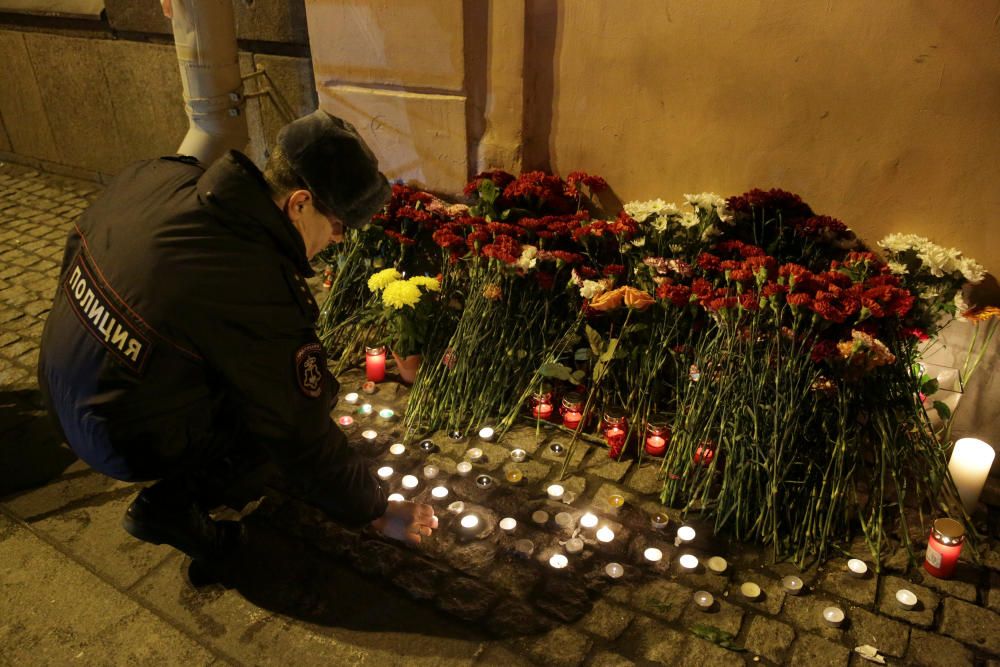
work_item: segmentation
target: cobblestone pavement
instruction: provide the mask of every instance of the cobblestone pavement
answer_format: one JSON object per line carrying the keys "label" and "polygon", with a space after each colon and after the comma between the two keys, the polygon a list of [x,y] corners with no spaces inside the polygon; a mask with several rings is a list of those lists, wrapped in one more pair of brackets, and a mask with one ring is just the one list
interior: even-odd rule
{"label": "cobblestone pavement", "polygon": [[[882,573],[858,579],[847,575],[842,557],[801,573],[786,564],[766,565],[757,551],[716,542],[702,526],[692,549],[678,550],[674,544],[678,516],[659,533],[648,525],[656,481],[653,467],[613,463],[600,451],[579,450],[573,476],[563,484],[576,497],[571,504],[549,501],[540,490],[562,460],[548,446],[559,434],[517,428],[496,444],[434,436],[439,451],[429,454],[410,444],[401,455],[387,451],[399,434],[398,422],[378,417],[378,407],[402,408],[407,390],[389,378],[369,400],[376,409],[369,414],[342,400],[333,414],[355,420],[346,428],[353,443],[395,470],[390,484],[396,491],[402,472],[417,474],[419,486],[409,495],[436,503],[443,528],[418,550],[402,548],[370,534],[345,529],[275,491],[245,518],[253,537],[249,551],[231,565],[230,582],[193,588],[185,579],[187,560],[171,550],[134,541],[119,528],[120,518],[137,488],[91,472],[62,445],[40,406],[34,374],[40,331],[54,291],[63,240],[71,223],[99,187],[7,165],[0,166],[0,664],[128,663],[257,664],[472,664],[619,665],[866,664],[850,650],[861,643],[876,646],[889,664],[1000,666],[1000,555],[995,538],[988,541],[981,566],[963,563],[955,580],[939,581],[893,558]],[[605,546],[583,531],[584,548],[561,573],[548,566],[547,557],[564,546],[578,518],[586,508],[596,508],[617,536]],[[700,556],[725,555],[730,566],[726,574],[678,572],[677,559],[684,550]],[[446,505],[457,498],[485,519],[481,533],[463,535]],[[528,481],[512,488],[504,481],[514,445],[528,450],[528,460],[519,466]],[[470,476],[457,475],[456,466],[471,445],[485,450]],[[895,606],[894,593],[903,586],[916,593],[922,604],[910,612]],[[806,583],[802,596],[785,595],[780,578],[795,571]],[[848,618],[841,629],[824,626],[822,609],[839,606]],[[994,483],[984,494],[991,525],[1000,508],[1000,495]],[[692,595],[701,588],[717,598],[709,612],[698,611]],[[656,567],[642,562],[645,546],[660,546],[666,558]],[[758,601],[745,600],[738,590],[749,579],[765,591]],[[509,514],[520,521],[513,535],[498,532],[495,519]],[[624,565],[625,577],[612,581],[603,572],[611,559]],[[430,486],[442,482],[452,491],[445,501],[430,499]],[[531,538],[535,551],[527,558],[517,555],[516,539]],[[360,374],[354,370],[341,377],[344,393],[360,385]],[[733,636],[727,650],[699,624]],[[436,482],[425,480],[421,469],[429,462],[441,468]],[[546,526],[533,525],[530,514],[540,508],[551,515]],[[485,491],[475,484],[478,474],[490,474],[496,483]],[[620,511],[606,503],[612,492],[627,498]],[[369,428],[378,433],[368,441],[360,434]]]}

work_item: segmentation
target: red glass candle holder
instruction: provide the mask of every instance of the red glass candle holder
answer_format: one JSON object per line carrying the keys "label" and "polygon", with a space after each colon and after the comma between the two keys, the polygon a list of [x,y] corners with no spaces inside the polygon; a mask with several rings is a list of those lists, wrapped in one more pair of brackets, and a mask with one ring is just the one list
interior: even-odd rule
{"label": "red glass candle holder", "polygon": [[545,420],[549,419],[552,415],[554,411],[554,407],[552,403],[552,390],[548,387],[544,385],[541,390],[533,395],[531,399],[531,412],[534,417]]}
{"label": "red glass candle holder", "polygon": [[616,408],[609,408],[605,410],[602,420],[601,429],[609,448],[609,457],[618,457],[621,453],[626,443],[628,428],[627,420],[623,410]]}
{"label": "red glass candle holder", "polygon": [[386,351],[384,346],[379,346],[375,347],[366,347],[366,377],[369,381],[376,382],[380,382],[384,380],[386,367]]}
{"label": "red glass candle holder", "polygon": [[660,413],[652,416],[648,421],[646,426],[644,447],[647,454],[653,456],[662,456],[665,454],[667,445],[670,441],[671,433],[668,426],[668,415]]}
{"label": "red glass candle holder", "polygon": [[965,536],[964,527],[958,521],[948,518],[944,518],[933,521],[924,563],[924,569],[934,576],[939,578],[946,579],[952,576],[957,565],[958,559],[963,547]]}
{"label": "red glass candle holder", "polygon": [[568,392],[562,399],[560,410],[563,426],[574,430],[578,428],[582,422],[583,416],[584,400],[582,395],[577,392]]}
{"label": "red glass candle holder", "polygon": [[708,467],[714,458],[716,453],[716,443],[709,441],[704,441],[698,445],[693,458],[693,462]]}

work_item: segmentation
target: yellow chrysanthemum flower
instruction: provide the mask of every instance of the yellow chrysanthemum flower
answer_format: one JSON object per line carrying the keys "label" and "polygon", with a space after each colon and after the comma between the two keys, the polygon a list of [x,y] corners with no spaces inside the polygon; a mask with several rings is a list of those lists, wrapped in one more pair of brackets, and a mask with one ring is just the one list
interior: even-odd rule
{"label": "yellow chrysanthemum flower", "polygon": [[415,276],[409,279],[410,282],[429,291],[436,292],[440,290],[440,282],[435,278],[424,276]]}
{"label": "yellow chrysanthemum flower", "polygon": [[422,294],[420,288],[409,281],[398,280],[390,283],[385,287],[382,296],[382,300],[385,305],[398,310],[407,306],[414,307],[420,300]]}
{"label": "yellow chrysanthemum flower", "polygon": [[367,284],[368,288],[374,292],[378,292],[384,289],[390,284],[399,280],[403,277],[395,268],[388,268],[374,274],[368,279]]}

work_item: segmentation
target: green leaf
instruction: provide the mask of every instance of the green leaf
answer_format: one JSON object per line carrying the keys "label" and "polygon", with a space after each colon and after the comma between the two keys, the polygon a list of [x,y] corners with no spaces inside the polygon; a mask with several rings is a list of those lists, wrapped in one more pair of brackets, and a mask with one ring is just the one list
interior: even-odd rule
{"label": "green leaf", "polygon": [[555,362],[548,362],[542,364],[537,373],[543,377],[552,378],[568,382],[572,380],[571,369],[565,365]]}
{"label": "green leaf", "polygon": [[733,643],[734,635],[713,626],[702,624],[696,624],[691,627],[691,633],[701,638],[714,643],[728,650],[736,652],[745,652],[746,649]]}
{"label": "green leaf", "polygon": [[597,331],[588,324],[585,327],[585,331],[592,354],[595,357],[599,356],[603,351],[605,344],[604,340]]}
{"label": "green leaf", "polygon": [[921,388],[921,392],[928,396],[935,394],[939,388],[939,382],[935,379],[930,379],[922,384]]}
{"label": "green leaf", "polygon": [[934,401],[933,406],[942,420],[946,421],[950,419],[952,414],[950,409],[947,404],[941,401]]}
{"label": "green leaf", "polygon": [[613,338],[608,341],[606,348],[599,356],[594,365],[592,376],[596,384],[599,383],[605,374],[610,363],[615,356],[620,338]]}

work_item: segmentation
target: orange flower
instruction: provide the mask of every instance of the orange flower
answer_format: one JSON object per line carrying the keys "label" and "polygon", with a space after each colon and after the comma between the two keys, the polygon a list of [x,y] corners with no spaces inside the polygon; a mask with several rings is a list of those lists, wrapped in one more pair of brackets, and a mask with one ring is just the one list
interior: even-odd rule
{"label": "orange flower", "polygon": [[594,297],[589,304],[590,308],[597,311],[606,312],[616,309],[622,306],[624,299],[624,288],[619,288],[602,293]]}
{"label": "orange flower", "polygon": [[483,290],[483,296],[488,299],[496,301],[500,300],[502,297],[502,289],[498,285],[490,284],[485,286]]}
{"label": "orange flower", "polygon": [[630,286],[619,288],[624,291],[624,303],[628,308],[641,311],[644,310],[654,303],[654,298],[646,292]]}
{"label": "orange flower", "polygon": [[1000,308],[993,306],[987,306],[985,307],[976,307],[969,310],[962,314],[963,319],[975,321],[985,321],[996,317],[1000,317]]}

